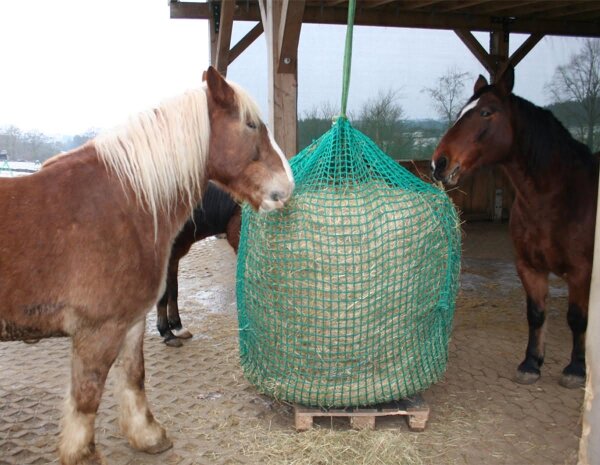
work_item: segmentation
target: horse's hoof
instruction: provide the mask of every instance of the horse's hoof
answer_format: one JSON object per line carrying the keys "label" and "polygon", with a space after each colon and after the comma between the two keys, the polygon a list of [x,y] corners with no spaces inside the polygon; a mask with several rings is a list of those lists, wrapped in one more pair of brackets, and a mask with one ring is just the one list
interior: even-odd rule
{"label": "horse's hoof", "polygon": [[61,457],[61,464],[70,465],[107,465],[102,456],[102,455],[95,451],[91,453],[77,459],[73,461],[68,458]]}
{"label": "horse's hoof", "polygon": [[140,450],[146,453],[151,454],[158,454],[167,450],[173,447],[173,443],[165,434],[158,443],[154,445],[148,447]]}
{"label": "horse's hoof", "polygon": [[164,339],[164,342],[167,346],[172,347],[179,347],[183,346],[183,342],[180,339],[176,338],[172,338],[168,339]]}
{"label": "horse's hoof", "polygon": [[585,377],[569,374],[563,374],[559,380],[559,385],[569,389],[583,388],[585,385]]}
{"label": "horse's hoof", "polygon": [[192,333],[188,330],[184,328],[180,329],[173,329],[171,330],[174,335],[178,338],[183,339],[188,339],[193,337]]}
{"label": "horse's hoof", "polygon": [[540,377],[540,373],[530,372],[526,372],[518,370],[517,370],[515,378],[515,382],[519,384],[527,385],[534,384]]}

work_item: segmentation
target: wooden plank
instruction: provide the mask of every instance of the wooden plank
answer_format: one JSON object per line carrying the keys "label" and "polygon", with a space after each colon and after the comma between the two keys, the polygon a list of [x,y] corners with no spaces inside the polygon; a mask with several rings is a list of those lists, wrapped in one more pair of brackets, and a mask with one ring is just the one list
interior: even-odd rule
{"label": "wooden plank", "polygon": [[[384,7],[376,9],[360,9],[356,11],[355,25],[368,26],[400,27],[453,30],[458,29],[474,31],[501,31],[503,27],[502,23],[492,16],[471,14],[445,13],[441,12],[437,13],[396,8],[392,5],[388,7]],[[557,20],[546,20],[538,18],[518,18],[510,22],[510,32],[523,33],[543,33],[549,35],[556,35],[590,37],[600,37],[600,24],[594,21],[587,21],[569,22]],[[305,10],[304,23],[331,24],[345,24],[347,20],[347,10],[340,8],[320,8],[311,6],[307,4]],[[510,10],[506,10],[506,14],[510,15]]]}
{"label": "wooden plank", "polygon": [[457,29],[453,31],[467,47],[475,57],[484,67],[491,74],[493,70],[493,63],[492,59],[489,54],[483,47],[480,43],[473,35],[470,31],[461,29]]}
{"label": "wooden plank", "polygon": [[279,56],[277,70],[278,73],[293,73],[297,71],[297,54],[301,28],[305,5],[305,0],[284,0],[282,5],[281,16],[279,31],[278,48]]}
{"label": "wooden plank", "polygon": [[254,42],[264,31],[262,23],[259,22],[241,39],[238,42],[229,52],[229,65]]}
{"label": "wooden plank", "polygon": [[497,81],[502,74],[502,70],[507,68],[509,57],[509,40],[510,36],[508,32],[504,31],[492,31],[490,34],[490,57],[493,68],[490,73],[491,81],[492,83]]}
{"label": "wooden plank", "polygon": [[278,72],[279,54],[278,48],[279,44],[279,30],[281,26],[283,0],[270,0],[265,3],[261,3],[261,14],[263,18],[263,25],[267,39],[267,54],[269,86],[268,104],[269,108],[269,121],[275,139],[288,158],[296,154],[297,148],[297,66],[291,72],[283,73]]}
{"label": "wooden plank", "polygon": [[[519,3],[494,2],[496,14],[492,11],[480,13],[484,9],[462,10],[454,13],[427,9],[437,2],[432,0],[427,3],[389,3],[377,8],[358,8],[356,12],[355,24],[365,26],[403,27],[451,30],[459,29],[473,31],[501,31],[504,25],[497,18],[499,12],[502,16],[514,17],[518,11],[525,12],[523,8],[517,9]],[[549,19],[531,14],[526,17],[517,17],[508,23],[510,32],[583,37],[600,37],[600,24],[597,20],[599,14],[591,15],[599,9],[590,9],[590,13],[579,21],[568,21],[560,17]],[[303,23],[328,24],[347,24],[347,7],[343,6],[337,7],[328,2],[318,4],[306,3],[303,19]],[[183,18],[210,19],[209,4],[204,2],[170,2],[170,10],[171,18]],[[234,15],[234,20],[251,21],[260,21],[260,11],[259,2],[244,3],[243,7],[237,8]],[[556,3],[547,2],[549,8],[559,7]],[[579,6],[582,2],[573,2],[567,5]],[[531,5],[532,11],[536,7]]]}
{"label": "wooden plank", "polygon": [[509,62],[514,68],[535,46],[545,36],[540,33],[536,33],[529,36],[513,54],[509,57]]}
{"label": "wooden plank", "polygon": [[311,428],[313,423],[314,418],[320,417],[337,418],[348,418],[353,428],[361,429],[374,429],[377,417],[390,416],[405,416],[410,429],[416,431],[424,431],[430,412],[429,408],[420,395],[410,398],[369,407],[336,408],[326,409],[315,407],[295,406],[295,426],[298,431],[305,431]]}
{"label": "wooden plank", "polygon": [[231,42],[231,38],[233,26],[233,18],[235,7],[235,0],[222,0],[221,3],[219,27],[216,49],[216,55],[214,63],[218,71],[224,76],[226,76],[229,62],[229,51]]}
{"label": "wooden plank", "polygon": [[[600,338],[596,337],[600,332],[600,208],[597,208],[596,215],[595,240],[588,314],[588,321],[586,335],[585,352],[587,376],[585,390],[582,432],[579,449],[579,465],[597,465],[600,461]],[[598,196],[600,199],[600,186],[599,184]]]}

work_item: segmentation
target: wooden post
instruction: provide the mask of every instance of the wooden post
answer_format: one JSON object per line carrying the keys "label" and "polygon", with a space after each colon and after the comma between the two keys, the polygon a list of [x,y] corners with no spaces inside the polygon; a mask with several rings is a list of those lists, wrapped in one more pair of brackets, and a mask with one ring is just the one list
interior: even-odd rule
{"label": "wooden post", "polygon": [[[586,335],[586,345],[585,349],[587,378],[585,392],[582,434],[580,442],[578,465],[600,465],[600,340],[597,336],[600,332],[600,208],[598,208],[596,214],[595,241],[590,296],[588,311],[588,321]],[[600,185],[598,194],[600,198]]]}
{"label": "wooden post", "polygon": [[509,32],[505,30],[501,31],[494,31],[490,32],[490,55],[491,61],[490,80],[493,84],[500,76],[501,70],[505,69],[509,61]]}
{"label": "wooden post", "polygon": [[269,87],[268,101],[269,111],[269,123],[276,140],[288,158],[294,155],[297,150],[297,48],[304,9],[304,0],[259,0],[261,15],[267,43]]}

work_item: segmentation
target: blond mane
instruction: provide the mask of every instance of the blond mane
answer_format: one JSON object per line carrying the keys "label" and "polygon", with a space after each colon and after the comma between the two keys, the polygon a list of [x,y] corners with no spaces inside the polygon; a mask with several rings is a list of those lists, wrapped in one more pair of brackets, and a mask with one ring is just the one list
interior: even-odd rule
{"label": "blond mane", "polygon": [[166,101],[153,110],[148,110],[130,118],[128,122],[112,131],[98,136],[93,141],[98,155],[108,168],[115,173],[123,185],[130,185],[136,196],[139,203],[150,210],[157,228],[157,211],[162,210],[169,213],[180,198],[187,202],[191,212],[197,202],[203,181],[208,153],[210,128],[206,93],[204,89],[190,91]]}
{"label": "blond mane", "polygon": [[[97,136],[92,142],[100,159],[119,179],[122,184],[132,189],[138,202],[152,214],[156,230],[158,212],[163,211],[168,214],[181,199],[186,202],[191,212],[197,205],[205,177],[210,131],[206,85],[200,89],[192,90],[164,102],[154,109],[143,112],[129,118],[128,122],[109,132]],[[244,123],[251,122],[257,125],[261,124],[260,112],[257,105],[239,85],[229,82],[235,93],[240,119]]]}

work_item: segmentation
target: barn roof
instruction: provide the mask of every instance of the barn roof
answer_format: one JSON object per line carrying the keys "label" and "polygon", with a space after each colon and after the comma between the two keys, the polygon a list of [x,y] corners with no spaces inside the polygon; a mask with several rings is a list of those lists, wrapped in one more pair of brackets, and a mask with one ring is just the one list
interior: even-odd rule
{"label": "barn roof", "polygon": [[[378,26],[480,31],[500,31],[518,33],[537,33],[547,35],[558,35],[588,37],[600,37],[600,1],[595,0],[396,0],[357,0],[355,25]],[[347,24],[348,0],[304,0],[303,23],[327,24]],[[220,2],[184,2],[171,0],[170,4],[171,18],[184,18],[211,19],[211,8],[218,6]],[[259,0],[235,0],[234,20],[249,21],[261,21]],[[285,0],[291,4],[296,0]]]}

